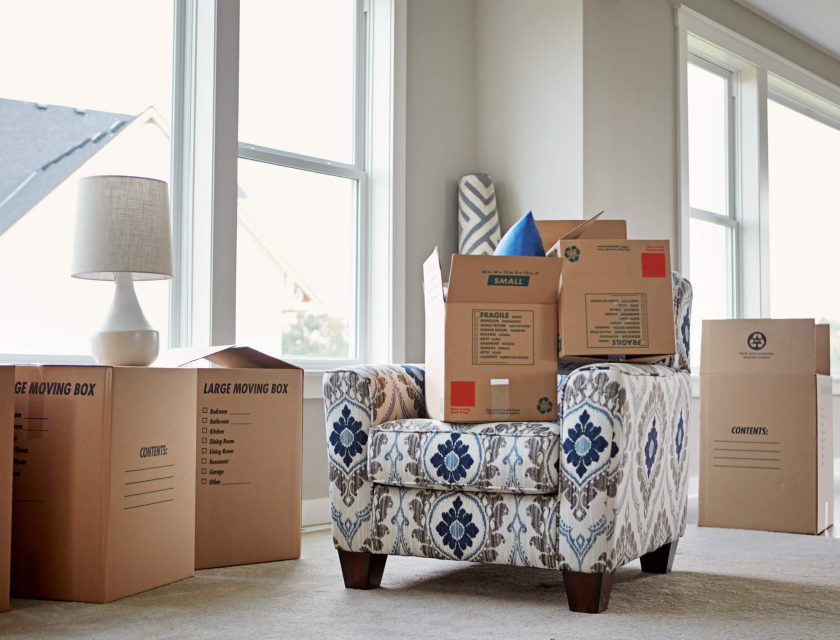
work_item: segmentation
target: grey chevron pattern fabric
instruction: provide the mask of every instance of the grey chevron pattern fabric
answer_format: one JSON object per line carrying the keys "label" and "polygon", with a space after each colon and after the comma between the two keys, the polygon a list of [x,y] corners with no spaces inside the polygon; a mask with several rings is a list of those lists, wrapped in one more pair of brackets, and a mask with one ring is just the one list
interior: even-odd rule
{"label": "grey chevron pattern fabric", "polygon": [[458,192],[459,212],[459,253],[473,255],[493,255],[501,236],[494,184],[491,177],[484,173],[473,173],[465,175],[460,179]]}

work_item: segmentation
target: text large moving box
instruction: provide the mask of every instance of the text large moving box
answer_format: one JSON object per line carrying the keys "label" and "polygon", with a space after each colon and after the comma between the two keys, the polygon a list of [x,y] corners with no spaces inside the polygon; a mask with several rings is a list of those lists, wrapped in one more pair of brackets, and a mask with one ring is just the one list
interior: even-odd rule
{"label": "text large moving box", "polygon": [[12,502],[13,449],[14,445],[13,427],[14,405],[14,366],[0,366],[0,612],[8,610],[9,606],[11,539]]}
{"label": "text large moving box", "polygon": [[448,286],[444,287],[438,249],[424,262],[426,385],[427,411],[433,419],[460,422],[478,422],[514,420],[550,421],[556,418],[557,378],[556,344],[557,316],[557,288],[562,261],[540,257],[516,257],[453,255]]}
{"label": "text large moving box", "polygon": [[13,594],[20,597],[97,602],[107,602],[194,575],[195,477],[195,428],[196,375],[194,370],[95,366],[20,366],[16,368],[15,432],[17,437],[15,459],[12,574]]}
{"label": "text large moving box", "polygon": [[699,525],[817,534],[833,524],[832,394],[829,359],[829,327],[810,320],[720,320],[703,322],[701,374],[701,444],[699,510]]}
{"label": "text large moving box", "polygon": [[196,569],[299,558],[301,542],[302,399],[303,391],[303,370],[248,347],[219,346],[202,349],[174,349],[162,355],[157,364],[187,364],[210,363],[220,368],[197,368],[198,393],[194,416],[197,442],[196,487]]}

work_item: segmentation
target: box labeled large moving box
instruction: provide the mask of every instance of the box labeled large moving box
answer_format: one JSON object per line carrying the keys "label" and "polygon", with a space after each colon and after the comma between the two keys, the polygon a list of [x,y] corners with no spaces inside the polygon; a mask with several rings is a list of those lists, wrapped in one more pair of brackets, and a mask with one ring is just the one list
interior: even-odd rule
{"label": "box labeled large moving box", "polygon": [[12,490],[14,437],[13,433],[14,403],[14,366],[0,366],[0,612],[9,610],[12,506]]}
{"label": "box labeled large moving box", "polygon": [[15,397],[15,424],[16,446],[13,495],[12,592],[18,597],[97,602],[108,602],[194,575],[195,480],[195,433],[196,375],[194,370],[96,366],[20,366],[16,368]]}
{"label": "box labeled large moving box", "polygon": [[675,338],[669,241],[567,238],[557,242],[556,251],[563,260],[558,311],[558,357],[598,357],[619,355],[631,358],[669,355],[675,353]]}
{"label": "box labeled large moving box", "polygon": [[177,364],[210,363],[220,368],[197,368],[198,395],[194,411],[196,442],[196,512],[195,565],[197,569],[299,558],[301,543],[302,401],[303,393],[303,370],[248,347],[218,346],[201,349],[174,349],[162,355],[157,364]]}
{"label": "box labeled large moving box", "polygon": [[541,257],[516,257],[453,255],[448,287],[444,287],[438,249],[424,262],[426,386],[427,410],[432,419],[460,422],[477,422],[519,420],[549,421],[556,419],[557,369],[555,338],[557,327],[557,287],[562,262]]}
{"label": "box labeled large moving box", "polygon": [[828,325],[815,325],[813,320],[764,320],[720,320],[703,322],[701,373],[701,437],[699,525],[707,526],[816,534],[833,524],[832,386],[830,377]]}

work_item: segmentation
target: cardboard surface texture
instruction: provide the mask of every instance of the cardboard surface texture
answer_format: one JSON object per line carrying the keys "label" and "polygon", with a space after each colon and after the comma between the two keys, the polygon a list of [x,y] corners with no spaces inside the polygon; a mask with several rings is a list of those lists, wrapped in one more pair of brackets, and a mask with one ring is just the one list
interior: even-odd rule
{"label": "cardboard surface texture", "polygon": [[558,311],[558,357],[598,357],[618,355],[632,358],[671,355],[675,350],[674,315],[669,242],[664,240],[582,239],[567,238],[558,242],[553,253],[563,258]]}
{"label": "cardboard surface texture", "polygon": [[762,320],[708,320],[703,322],[701,373],[701,437],[699,525],[706,526],[817,534],[834,524],[832,410],[828,325],[815,325],[813,320]]}
{"label": "cardboard surface texture", "polygon": [[190,370],[95,366],[17,366],[15,386],[15,446],[12,554],[12,590],[17,597],[98,602],[108,602],[194,575],[194,487],[195,443],[193,429],[197,376]]}
{"label": "cardboard surface texture", "polygon": [[585,239],[627,239],[627,225],[625,220],[600,220],[601,212],[587,220],[535,220],[542,239],[544,249],[547,253],[562,239],[580,238]]}
{"label": "cardboard surface texture", "polygon": [[0,366],[0,613],[9,610],[12,504],[13,453],[14,447],[13,425],[14,409],[14,366]]}
{"label": "cardboard surface texture", "polygon": [[453,255],[448,288],[445,293],[438,249],[423,263],[426,319],[426,383],[427,411],[433,419],[461,422],[477,422],[519,420],[547,421],[556,419],[556,373],[557,287],[562,262],[538,257],[512,257]]}
{"label": "cardboard surface texture", "polygon": [[223,346],[204,349],[174,349],[162,355],[158,362],[172,366],[208,363],[218,368],[197,368],[198,395],[193,418],[196,425],[196,510],[195,564],[197,569],[290,559],[300,557],[301,526],[302,415],[303,370],[248,347]]}

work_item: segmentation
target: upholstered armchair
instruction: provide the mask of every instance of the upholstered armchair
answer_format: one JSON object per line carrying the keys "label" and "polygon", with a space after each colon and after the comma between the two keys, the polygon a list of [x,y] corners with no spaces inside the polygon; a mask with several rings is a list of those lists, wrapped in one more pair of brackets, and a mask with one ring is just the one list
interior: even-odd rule
{"label": "upholstered armchair", "polygon": [[558,421],[457,424],[434,421],[425,417],[423,367],[411,365],[357,366],[325,373],[324,388],[333,537],[347,588],[368,589],[380,586],[387,555],[406,555],[561,570],[571,610],[597,613],[606,610],[616,568],[639,557],[643,572],[668,573],[686,521],[687,451],[690,400],[689,339],[691,288],[687,280],[674,273],[674,306],[677,338],[676,355],[657,364],[602,363],[579,366],[558,375]]}

